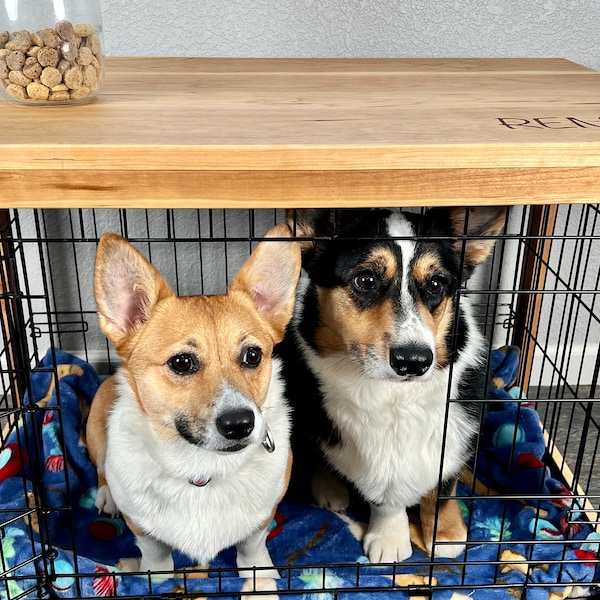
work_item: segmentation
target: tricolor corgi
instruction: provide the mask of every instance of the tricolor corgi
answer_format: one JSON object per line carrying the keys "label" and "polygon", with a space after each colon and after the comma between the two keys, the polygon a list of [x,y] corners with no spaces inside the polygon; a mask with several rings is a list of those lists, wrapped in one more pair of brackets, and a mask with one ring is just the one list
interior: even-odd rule
{"label": "tricolor corgi", "polygon": [[116,349],[123,363],[115,374],[103,383],[93,401],[86,431],[90,456],[98,468],[99,489],[96,504],[101,511],[112,514],[120,512],[134,533],[141,553],[140,571],[173,571],[172,549],[177,549],[204,566],[222,550],[235,545],[240,576],[250,576],[252,567],[268,567],[256,576],[270,578],[278,577],[266,546],[267,527],[287,486],[291,465],[289,411],[280,374],[280,359],[271,356],[275,345],[281,341],[293,309],[296,286],[300,271],[300,244],[290,240],[291,232],[285,224],[274,227],[266,237],[287,239],[261,241],[224,295],[178,297],[152,265],[127,240],[113,234],[103,235],[98,247],[94,285],[101,328]]}
{"label": "tricolor corgi", "polygon": [[305,281],[299,287],[296,311],[279,351],[284,358],[284,372],[294,416],[292,444],[296,459],[293,475],[293,488],[308,487],[319,505],[341,512],[349,503],[348,484],[370,504],[370,520],[362,545],[371,562],[400,562],[412,555],[407,508],[419,505],[423,539],[428,550],[438,556],[455,557],[463,551],[467,531],[457,501],[446,498],[455,494],[457,480],[473,449],[479,423],[486,376],[486,343],[478,330],[467,295],[457,298],[462,284],[476,266],[485,261],[505,223],[506,207],[432,209],[419,214],[398,210],[301,210],[288,212],[288,223],[302,240]]}

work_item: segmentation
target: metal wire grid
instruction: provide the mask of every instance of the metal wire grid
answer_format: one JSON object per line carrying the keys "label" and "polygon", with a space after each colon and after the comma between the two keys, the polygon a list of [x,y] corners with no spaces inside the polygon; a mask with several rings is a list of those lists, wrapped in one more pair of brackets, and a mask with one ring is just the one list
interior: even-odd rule
{"label": "metal wire grid", "polygon": [[[116,362],[98,329],[91,289],[93,262],[98,237],[105,231],[114,231],[132,240],[162,272],[169,272],[174,289],[181,294],[222,292],[257,242],[271,226],[284,219],[282,211],[240,211],[210,210],[188,211],[74,210],[34,211],[3,211],[0,293],[3,311],[2,390],[0,409],[3,426],[35,409],[20,402],[29,384],[29,374],[48,347],[72,350],[103,372],[113,372]],[[548,436],[548,449],[556,475],[571,487],[592,522],[598,523],[600,469],[598,455],[600,439],[600,406],[598,389],[600,320],[597,302],[600,247],[599,209],[597,205],[564,207],[526,208],[514,212],[508,234],[496,244],[491,264],[474,287],[465,287],[460,293],[473,296],[481,326],[490,340],[490,348],[517,340],[528,342],[523,346],[521,384],[530,399],[539,400],[538,409]],[[32,561],[43,560],[45,572],[23,593],[45,594],[45,584],[53,575],[53,545],[47,525],[47,506],[43,490],[34,488],[28,511],[16,511],[10,521],[0,523],[0,533],[14,521],[25,520],[31,531],[38,529],[44,552],[35,556],[32,539]],[[368,565],[344,565],[355,573],[355,591],[366,592],[361,583],[373,567]],[[282,593],[294,593],[292,582],[295,570],[292,565],[277,565],[289,588]],[[432,585],[406,587],[411,594],[429,595]],[[186,580],[200,573],[183,572],[181,594],[190,595]],[[76,540],[72,534],[77,581],[91,575],[78,571]],[[454,563],[465,572],[478,566],[467,560]],[[8,586],[12,575],[2,558],[2,571]],[[338,593],[327,588],[324,565],[313,565],[323,571],[323,592]],[[210,572],[221,581],[233,573]],[[50,509],[70,514],[70,505]],[[38,448],[27,448],[31,456],[41,456]],[[529,267],[527,288],[523,286],[524,271]],[[432,575],[432,562],[420,565]],[[151,580],[148,576],[149,596],[153,595]],[[226,594],[226,586],[220,587],[217,595]],[[496,586],[504,586],[499,575]]]}

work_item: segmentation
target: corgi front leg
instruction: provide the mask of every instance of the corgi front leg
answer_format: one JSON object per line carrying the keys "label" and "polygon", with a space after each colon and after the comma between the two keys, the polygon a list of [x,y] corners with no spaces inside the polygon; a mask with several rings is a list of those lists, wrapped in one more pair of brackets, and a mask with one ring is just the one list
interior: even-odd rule
{"label": "corgi front leg", "polygon": [[[263,528],[236,545],[237,555],[236,562],[239,572],[239,577],[252,578],[264,578],[275,579],[280,577],[279,572],[274,568],[272,560],[266,546],[267,529]],[[272,567],[268,569],[261,569],[254,571],[253,567]]]}
{"label": "corgi front leg", "polygon": [[[134,534],[136,543],[141,553],[141,558],[139,571],[144,572],[150,571],[154,573],[163,571],[170,572],[174,571],[174,563],[172,553],[172,548],[168,545],[147,534],[139,528],[125,515],[123,515],[128,526]],[[169,573],[159,574],[157,578],[170,577]]]}
{"label": "corgi front leg", "polygon": [[339,513],[344,512],[350,504],[350,499],[348,489],[344,483],[330,471],[325,469],[318,469],[313,475],[311,484],[313,497],[318,506]]}
{"label": "corgi front leg", "polygon": [[[136,535],[136,544],[140,550],[142,555],[140,565],[140,572],[150,571],[154,573],[163,571],[170,572],[174,571],[174,563],[172,555],[172,548],[166,544],[150,536],[144,536]],[[165,573],[159,576],[169,577],[169,573]]]}
{"label": "corgi front leg", "polygon": [[112,376],[103,382],[97,391],[91,406],[86,427],[87,446],[90,459],[97,469],[98,483],[95,504],[99,511],[114,518],[119,514],[119,510],[113,498],[105,476],[105,469],[107,445],[107,424],[108,418],[118,394],[116,387],[116,378]]}
{"label": "corgi front leg", "polygon": [[[275,581],[280,577],[279,573],[274,567],[269,553],[266,546],[267,528],[263,528],[236,545],[237,555],[236,563],[238,567],[239,576],[246,579],[242,588],[242,592],[250,592],[249,596],[243,593],[240,600],[248,600],[255,595],[251,592],[277,592],[277,585]],[[278,594],[260,596],[266,600],[278,600]],[[269,567],[273,568],[255,570],[251,567]]]}
{"label": "corgi front leg", "polygon": [[411,556],[412,550],[410,539],[410,530],[407,512],[404,507],[394,507],[383,505],[371,505],[371,516],[367,532],[363,541],[363,548],[370,561],[374,563],[382,563],[401,562]]}
{"label": "corgi front leg", "polygon": [[[458,501],[454,498],[438,501],[437,491],[434,490],[420,501],[420,518],[424,542],[429,552],[436,557],[456,558],[464,551],[468,532]],[[456,495],[456,480],[448,492],[450,496]]]}
{"label": "corgi front leg", "polygon": [[105,478],[99,471],[98,474],[98,489],[95,502],[95,505],[100,513],[108,514],[112,518],[116,518],[120,512],[113,498]]}

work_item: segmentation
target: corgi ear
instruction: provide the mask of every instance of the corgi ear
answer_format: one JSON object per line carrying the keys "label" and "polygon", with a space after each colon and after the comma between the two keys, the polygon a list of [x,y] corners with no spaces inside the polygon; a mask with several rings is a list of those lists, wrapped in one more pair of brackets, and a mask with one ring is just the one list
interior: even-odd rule
{"label": "corgi ear", "polygon": [[287,225],[281,224],[274,227],[266,234],[265,238],[286,238],[280,241],[272,240],[262,241],[255,249],[230,286],[230,292],[242,291],[250,296],[256,308],[271,325],[277,342],[282,339],[287,325],[291,318],[295,301],[295,293],[301,267],[301,258],[300,243],[291,240],[292,232]]}
{"label": "corgi ear", "polygon": [[298,239],[300,245],[302,257],[302,265],[307,273],[311,274],[314,268],[319,262],[321,257],[326,251],[332,239],[336,236],[341,217],[344,210],[324,209],[287,209],[286,220],[292,232],[293,237]]}
{"label": "corgi ear", "polygon": [[97,252],[94,282],[95,293],[101,330],[112,343],[118,351],[122,345],[141,325],[147,321],[153,309],[161,299],[174,295],[174,293],[159,273],[137,249],[124,239],[114,234],[104,234],[100,240]]}
{"label": "corgi ear", "polygon": [[286,213],[286,219],[294,237],[304,238],[327,237],[333,236],[335,232],[337,216],[340,211],[331,209],[288,209]]}
{"label": "corgi ear", "polygon": [[449,209],[452,230],[455,235],[466,238],[455,241],[454,247],[459,257],[463,257],[465,279],[469,277],[476,266],[486,261],[493,248],[496,241],[494,237],[501,233],[505,225],[509,209],[504,206],[499,207],[475,207],[467,208],[461,207]]}

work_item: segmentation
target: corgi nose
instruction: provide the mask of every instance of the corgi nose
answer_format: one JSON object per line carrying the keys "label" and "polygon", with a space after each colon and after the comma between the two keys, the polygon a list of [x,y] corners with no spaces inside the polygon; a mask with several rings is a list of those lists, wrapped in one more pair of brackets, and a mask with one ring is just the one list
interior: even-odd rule
{"label": "corgi nose", "polygon": [[430,367],[433,361],[433,353],[431,349],[425,346],[413,344],[395,347],[390,349],[390,365],[397,374],[401,376],[420,376],[425,374]]}
{"label": "corgi nose", "polygon": [[248,409],[235,409],[222,414],[216,420],[216,426],[218,431],[227,439],[240,440],[249,436],[253,432],[255,422],[254,413]]}

